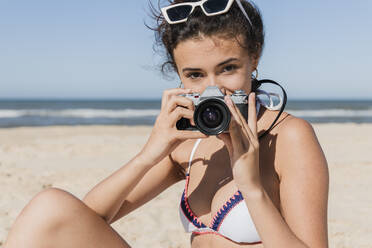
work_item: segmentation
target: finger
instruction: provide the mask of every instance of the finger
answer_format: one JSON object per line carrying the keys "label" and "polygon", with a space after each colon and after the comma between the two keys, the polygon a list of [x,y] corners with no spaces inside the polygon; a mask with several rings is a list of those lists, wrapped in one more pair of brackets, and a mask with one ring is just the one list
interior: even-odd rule
{"label": "finger", "polygon": [[253,92],[249,94],[249,97],[248,102],[249,100],[248,109],[248,124],[249,128],[256,139],[257,139],[257,119],[256,100],[256,96],[254,92]]}
{"label": "finger", "polygon": [[166,104],[168,101],[170,96],[175,95],[177,95],[190,93],[193,91],[190,89],[179,88],[175,88],[173,89],[168,89],[163,92],[161,106],[162,110],[166,105]]}
{"label": "finger", "polygon": [[239,122],[241,125],[242,133],[244,133],[246,138],[247,139],[243,139],[245,147],[248,148],[250,144],[250,141],[254,139],[254,136],[251,131],[246,121],[246,120],[240,111],[232,101],[229,101],[230,105],[231,103],[234,110],[234,111],[238,117],[239,118]]}
{"label": "finger", "polygon": [[190,110],[186,108],[181,107],[177,107],[170,115],[171,122],[170,120],[170,122],[172,126],[175,126],[177,121],[181,119],[182,117],[186,118],[190,120],[194,119],[193,118],[194,111]]}
{"label": "finger", "polygon": [[244,142],[241,140],[245,138],[241,137],[244,135],[241,131],[241,127],[234,117],[232,117],[229,128],[230,137],[231,139],[232,149],[235,155],[236,154],[240,154],[244,153]]}
{"label": "finger", "polygon": [[[243,125],[242,126],[243,129],[245,134],[246,134],[248,139],[247,140],[246,139],[247,143],[245,143],[245,144],[248,149],[250,142],[256,138],[256,136],[252,130],[251,129],[245,118],[237,107],[235,106],[236,111],[238,115],[241,120]],[[248,112],[248,123],[250,120],[251,116],[249,116],[249,110]],[[251,106],[248,106],[248,111],[250,107]],[[253,108],[255,108],[254,106]]]}
{"label": "finger", "polygon": [[200,132],[201,131],[193,131],[181,130],[177,130],[175,135],[177,139],[182,140],[191,139],[208,138],[209,136],[205,134]]}
{"label": "finger", "polygon": [[191,110],[194,110],[194,105],[192,100],[183,96],[172,95],[167,103],[167,105],[165,108],[167,109],[168,113],[170,113],[178,106],[182,106]]}
{"label": "finger", "polygon": [[239,108],[238,110],[237,108],[229,96],[226,96],[225,98],[225,102],[226,102],[228,106],[233,118],[238,122],[239,126],[235,127],[240,130],[242,142],[246,148],[248,148],[250,142],[248,132],[245,128],[244,125],[246,125],[246,123],[244,117],[240,117],[239,114],[241,115]]}
{"label": "finger", "polygon": [[224,99],[232,115],[239,124],[242,124],[242,122],[239,117],[237,111],[236,107],[235,106],[230,97],[230,96],[226,95]]}

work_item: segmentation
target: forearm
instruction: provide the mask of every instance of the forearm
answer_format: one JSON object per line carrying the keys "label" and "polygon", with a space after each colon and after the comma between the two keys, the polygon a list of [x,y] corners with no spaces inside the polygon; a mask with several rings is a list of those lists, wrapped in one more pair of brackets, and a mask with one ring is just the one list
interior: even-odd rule
{"label": "forearm", "polygon": [[301,241],[291,230],[263,188],[261,188],[254,190],[245,190],[244,188],[240,188],[240,192],[241,191],[248,208],[253,221],[262,241],[263,245],[268,248],[273,247],[295,247],[304,248],[308,246]]}
{"label": "forearm", "polygon": [[137,156],[136,156],[126,164],[116,171],[111,175],[103,180],[87,193],[83,199],[84,203],[86,204],[109,223],[119,210],[125,199],[146,173],[151,167],[151,165],[142,160]]}

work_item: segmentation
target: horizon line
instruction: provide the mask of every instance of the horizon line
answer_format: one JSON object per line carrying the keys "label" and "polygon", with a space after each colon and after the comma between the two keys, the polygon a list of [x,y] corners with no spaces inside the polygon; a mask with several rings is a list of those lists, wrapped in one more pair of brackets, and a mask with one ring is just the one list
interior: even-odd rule
{"label": "horizon line", "polygon": [[[58,97],[40,97],[38,98],[34,97],[20,98],[16,97],[2,98],[0,96],[0,101],[161,101],[161,98],[150,98],[152,97],[144,98],[133,98],[129,97],[123,98],[110,98],[90,97],[81,97],[83,98],[69,97],[64,98]],[[365,98],[355,99],[355,97],[351,98],[329,98],[324,97],[320,98],[287,98],[287,101],[372,101],[372,98]]]}

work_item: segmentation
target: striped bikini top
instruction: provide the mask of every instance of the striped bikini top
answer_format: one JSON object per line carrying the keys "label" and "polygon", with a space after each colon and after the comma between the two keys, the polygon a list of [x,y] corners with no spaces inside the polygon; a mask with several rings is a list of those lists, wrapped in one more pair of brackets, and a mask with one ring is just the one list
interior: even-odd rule
{"label": "striped bikini top", "polygon": [[[256,244],[262,243],[261,241],[242,195],[242,194],[238,189],[236,192],[217,212],[212,219],[211,223],[208,225],[201,222],[193,212],[188,202],[188,187],[190,175],[190,170],[194,154],[201,140],[199,138],[195,143],[190,156],[188,168],[186,175],[186,179],[185,188],[182,194],[180,206],[179,210],[181,221],[186,232],[191,232],[198,235],[205,234],[215,234],[239,243]],[[257,104],[257,114],[261,104]]]}

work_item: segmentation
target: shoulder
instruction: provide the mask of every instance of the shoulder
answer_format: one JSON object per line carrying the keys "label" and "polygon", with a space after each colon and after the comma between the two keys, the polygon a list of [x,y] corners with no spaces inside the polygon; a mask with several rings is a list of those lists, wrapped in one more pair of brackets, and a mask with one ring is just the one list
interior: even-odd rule
{"label": "shoulder", "polygon": [[298,140],[306,141],[308,139],[312,139],[316,137],[313,127],[309,122],[301,118],[296,117],[291,115],[288,115],[288,117],[282,123],[279,128],[278,133],[278,138],[279,138],[284,142],[292,142]]}
{"label": "shoulder", "polygon": [[[292,115],[284,111],[271,130],[268,139],[275,137],[282,142],[292,142],[295,140],[300,140],[312,138],[316,137],[314,130],[311,124],[307,121],[301,118]],[[260,111],[258,122],[258,129],[260,134],[267,130],[271,124],[276,118],[279,112],[279,111],[264,109],[264,111]]]}
{"label": "shoulder", "polygon": [[301,118],[290,115],[281,124],[278,130],[276,150],[277,150],[278,173],[281,179],[284,174],[289,174],[308,173],[311,171],[324,170],[327,166],[327,164],[324,153],[319,142],[313,127],[309,122]]}
{"label": "shoulder", "polygon": [[319,247],[327,243],[327,208],[329,184],[329,178],[327,161],[317,138],[312,125],[306,120],[293,116],[289,116],[278,128],[277,133],[275,162],[277,167],[280,182],[279,186],[280,202],[280,211],[286,222],[294,233],[302,240],[308,244]]}
{"label": "shoulder", "polygon": [[316,146],[320,146],[320,145],[317,139],[316,134],[312,125],[312,124],[305,120],[291,115],[288,115],[287,117],[281,124],[278,128],[277,137],[277,144],[281,146],[277,148],[288,149],[293,149],[297,148],[302,149],[308,146],[310,148],[315,145]]}

